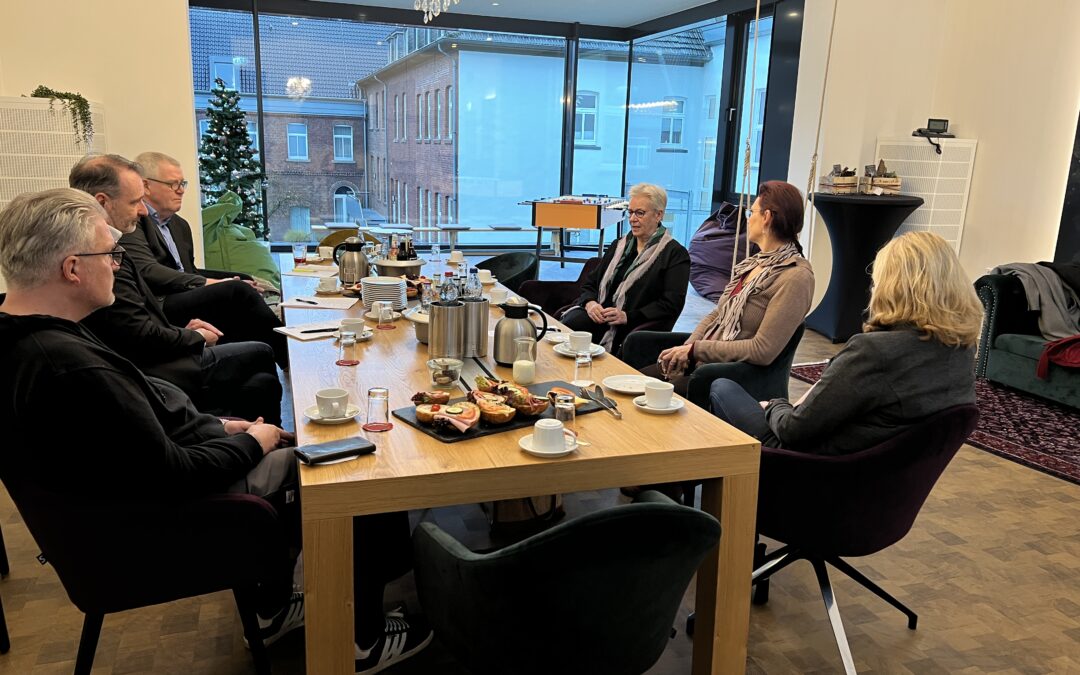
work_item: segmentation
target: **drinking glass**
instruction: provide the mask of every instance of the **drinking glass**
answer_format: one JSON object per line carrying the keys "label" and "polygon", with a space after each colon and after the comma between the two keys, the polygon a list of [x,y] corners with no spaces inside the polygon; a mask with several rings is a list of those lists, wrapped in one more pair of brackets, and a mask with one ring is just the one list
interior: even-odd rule
{"label": "drinking glass", "polygon": [[575,365],[573,385],[580,387],[590,386],[594,384],[592,372],[592,357],[589,351],[578,352],[575,358]]}
{"label": "drinking glass", "polygon": [[393,425],[389,420],[389,393],[386,387],[373,387],[368,390],[367,421],[361,426],[365,431],[380,432],[392,430]]}
{"label": "drinking glass", "polygon": [[554,419],[561,421],[566,429],[571,430],[577,437],[576,420],[576,410],[574,402],[574,396],[565,394],[560,394],[556,396],[554,410]]}
{"label": "drinking glass", "polygon": [[292,254],[295,266],[303,264],[306,260],[307,254],[307,243],[294,243],[292,246]]}
{"label": "drinking glass", "polygon": [[339,353],[338,358],[335,364],[341,366],[357,366],[359,363],[357,341],[357,335],[354,331],[341,330],[339,334]]}
{"label": "drinking glass", "polygon": [[431,249],[431,261],[441,261],[440,253],[441,253],[440,245],[437,243],[433,243]]}
{"label": "drinking glass", "polygon": [[394,310],[391,305],[387,304],[381,306],[378,313],[378,321],[377,330],[391,330],[396,328],[393,317]]}

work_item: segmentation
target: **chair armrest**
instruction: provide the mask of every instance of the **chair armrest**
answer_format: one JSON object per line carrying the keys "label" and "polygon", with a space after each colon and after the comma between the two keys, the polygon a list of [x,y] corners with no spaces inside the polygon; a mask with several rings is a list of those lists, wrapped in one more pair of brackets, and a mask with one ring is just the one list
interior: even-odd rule
{"label": "chair armrest", "polygon": [[631,329],[631,333],[642,330],[666,332],[671,331],[677,320],[677,317],[669,319],[660,319],[647,321]]}
{"label": "chair armrest", "polygon": [[986,275],[977,279],[974,285],[978,296],[984,307],[984,319],[980,339],[976,370],[977,376],[985,376],[986,365],[990,350],[998,336],[1004,334],[1018,334],[1039,335],[1038,320],[1038,312],[1028,310],[1026,294],[1019,277],[1012,275]]}
{"label": "chair armrest", "polygon": [[559,310],[572,304],[580,294],[581,288],[577,282],[565,281],[548,281],[526,280],[519,286],[518,293],[532,303],[537,304],[548,314],[557,318]]}

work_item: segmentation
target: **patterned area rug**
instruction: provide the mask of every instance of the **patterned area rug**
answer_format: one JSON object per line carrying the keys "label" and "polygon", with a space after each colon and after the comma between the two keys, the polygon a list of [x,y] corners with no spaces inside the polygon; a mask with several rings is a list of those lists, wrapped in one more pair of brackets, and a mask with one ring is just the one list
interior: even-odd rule
{"label": "patterned area rug", "polygon": [[[981,417],[976,429],[968,440],[968,444],[1073,483],[1080,484],[1080,411],[1034,397],[982,379],[976,379],[976,397]],[[811,384],[817,382],[825,367],[824,363],[794,365],[791,373],[793,377]]]}

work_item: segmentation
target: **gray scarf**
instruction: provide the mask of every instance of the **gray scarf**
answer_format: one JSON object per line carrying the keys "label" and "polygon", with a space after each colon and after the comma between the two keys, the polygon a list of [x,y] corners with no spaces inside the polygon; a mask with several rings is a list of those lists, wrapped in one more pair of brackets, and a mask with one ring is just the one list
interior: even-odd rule
{"label": "gray scarf", "polygon": [[[647,243],[645,248],[636,258],[621,283],[615,288],[612,298],[615,307],[623,311],[626,296],[631,287],[647,273],[665,247],[675,240],[667,228],[660,226]],[[625,253],[629,241],[637,245],[631,233],[619,240],[612,261],[605,271],[600,284],[598,295],[598,302],[603,305],[608,295],[615,272]],[[599,343],[607,350],[611,349],[616,332],[620,326],[611,325]]]}
{"label": "gray scarf", "polygon": [[[718,304],[719,312],[713,324],[705,331],[703,339],[712,340],[730,341],[735,339],[741,331],[741,321],[745,304],[750,296],[771,276],[784,264],[800,254],[795,242],[790,242],[770,252],[760,252],[743,260],[737,264]],[[762,271],[745,283],[737,294],[731,294],[746,274],[758,266],[762,267]]]}

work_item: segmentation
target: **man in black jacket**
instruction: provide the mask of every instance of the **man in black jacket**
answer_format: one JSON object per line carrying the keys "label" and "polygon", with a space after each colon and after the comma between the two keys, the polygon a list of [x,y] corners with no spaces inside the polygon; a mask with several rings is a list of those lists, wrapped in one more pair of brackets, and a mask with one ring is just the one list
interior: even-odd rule
{"label": "man in black jacket", "polygon": [[193,239],[189,223],[178,214],[188,185],[178,160],[159,152],[143,152],[135,160],[144,170],[146,214],[141,215],[135,230],[124,235],[120,242],[149,287],[161,302],[166,316],[174,325],[185,325],[192,319],[197,317],[218,327],[225,336],[224,342],[256,341],[266,343],[274,349],[276,362],[283,368],[288,367],[286,337],[273,329],[283,324],[263,300],[257,284],[246,275],[198,269],[195,264]]}
{"label": "man in black jacket", "polygon": [[[115,302],[90,314],[82,323],[104,342],[148,374],[164,379],[180,387],[205,411],[253,419],[260,416],[274,423],[280,423],[281,385],[275,368],[273,350],[261,342],[218,343],[224,332],[214,325],[199,318],[191,318],[182,329],[169,321],[160,304],[131,260],[125,256],[116,272],[114,286]],[[68,184],[93,196],[103,207],[112,226],[124,233],[133,231],[146,211],[142,201],[145,191],[141,166],[117,155],[87,156],[74,166]]]}
{"label": "man in black jacket", "polygon": [[[0,263],[10,290],[0,300],[0,426],[8,435],[0,451],[0,479],[27,482],[89,500],[154,501],[169,504],[216,492],[242,492],[266,497],[279,508],[280,520],[291,540],[299,541],[297,471],[291,448],[292,435],[257,418],[255,422],[221,419],[198,412],[184,393],[167,382],[144,375],[135,365],[102,343],[79,322],[115,300],[113,275],[120,270],[125,251],[115,243],[121,234],[106,224],[106,214],[95,200],[77,190],[62,188],[17,196],[0,214]],[[364,543],[354,552],[355,608],[358,672],[376,672],[419,651],[431,641],[431,631],[395,613],[384,618],[382,604],[384,583],[406,572],[411,564],[411,545],[406,512],[354,518],[354,541]],[[303,624],[303,594],[292,592],[293,560],[285,559],[261,585],[258,611],[265,644]],[[87,433],[100,437],[111,453],[106,457],[88,446]]]}

